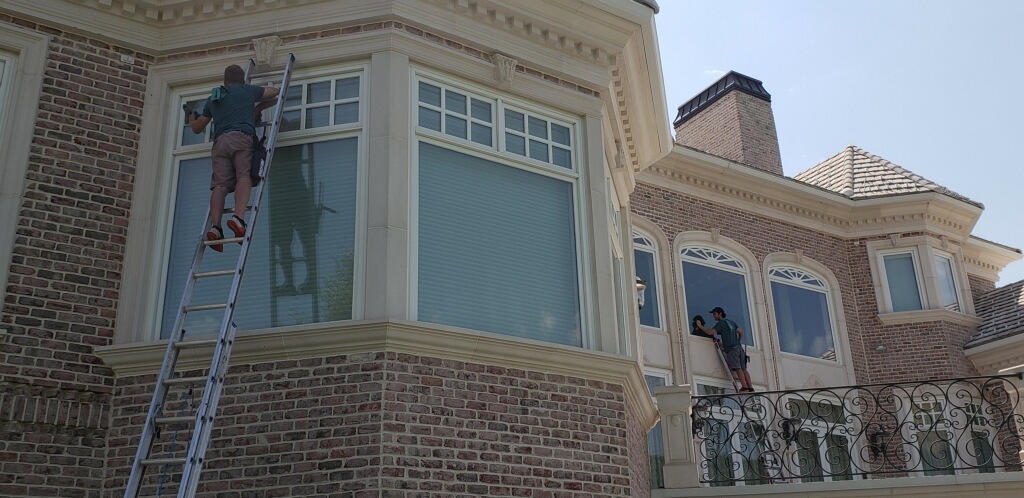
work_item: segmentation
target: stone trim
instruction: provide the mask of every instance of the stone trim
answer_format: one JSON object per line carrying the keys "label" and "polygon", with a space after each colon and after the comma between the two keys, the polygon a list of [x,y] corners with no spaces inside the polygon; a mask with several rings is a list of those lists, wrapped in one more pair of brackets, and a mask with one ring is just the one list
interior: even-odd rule
{"label": "stone trim", "polygon": [[110,408],[111,395],[81,390],[63,389],[11,382],[1,382],[0,387],[0,423],[16,422],[32,426],[34,432],[57,432],[66,429],[107,430]]}
{"label": "stone trim", "polygon": [[941,321],[954,323],[967,326],[976,327],[982,323],[982,319],[977,317],[944,309],[931,309],[927,310],[923,310],[899,312],[880,313],[876,316],[884,325],[889,326],[905,324]]}

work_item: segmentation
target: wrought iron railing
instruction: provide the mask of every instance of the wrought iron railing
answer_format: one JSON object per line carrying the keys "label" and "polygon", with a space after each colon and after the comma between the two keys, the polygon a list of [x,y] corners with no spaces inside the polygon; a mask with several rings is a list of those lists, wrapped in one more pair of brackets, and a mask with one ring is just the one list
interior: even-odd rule
{"label": "wrought iron railing", "polygon": [[722,395],[694,396],[692,413],[694,442],[701,482],[714,486],[827,481],[1021,470],[1019,453],[1024,437],[1018,428],[1024,426],[1024,417],[1015,411],[1021,401],[1017,391],[1006,381],[1022,379],[1021,375],[956,379],[915,383],[900,383]]}

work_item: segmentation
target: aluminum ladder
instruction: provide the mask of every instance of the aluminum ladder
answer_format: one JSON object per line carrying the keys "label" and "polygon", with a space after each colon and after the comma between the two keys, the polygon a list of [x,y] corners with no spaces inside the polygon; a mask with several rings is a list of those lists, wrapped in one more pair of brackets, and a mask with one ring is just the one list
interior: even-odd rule
{"label": "aluminum ladder", "polygon": [[[256,123],[264,131],[266,154],[260,168],[260,181],[253,189],[250,206],[244,208],[251,214],[245,236],[208,241],[205,235],[210,226],[208,210],[202,232],[198,236],[192,265],[156,384],[155,389],[126,487],[125,498],[138,498],[142,492],[146,470],[153,467],[161,467],[163,476],[156,488],[156,496],[160,496],[169,477],[179,477],[177,498],[192,498],[196,493],[236,332],[233,316],[240,286],[257,222],[280,127],[295,57],[290,53],[283,71],[254,75],[256,64],[250,59],[244,82],[280,74],[282,78],[271,122]],[[188,313],[221,309],[223,313],[217,337],[185,340],[184,323]],[[233,277],[226,303],[192,305],[192,295],[197,281],[204,279]],[[241,247],[235,267],[231,269],[199,272],[204,253],[210,245],[240,243]],[[164,413],[170,388],[188,387],[190,391],[202,385],[202,398],[194,412],[186,415]],[[204,376],[189,377],[176,370],[180,351],[187,349],[213,350],[210,364]],[[176,428],[174,440],[169,443],[160,441],[172,455],[162,458],[153,458],[151,452],[162,431]],[[177,431],[183,428],[192,432],[188,445],[182,448],[177,442]],[[171,475],[169,469],[178,470]]]}

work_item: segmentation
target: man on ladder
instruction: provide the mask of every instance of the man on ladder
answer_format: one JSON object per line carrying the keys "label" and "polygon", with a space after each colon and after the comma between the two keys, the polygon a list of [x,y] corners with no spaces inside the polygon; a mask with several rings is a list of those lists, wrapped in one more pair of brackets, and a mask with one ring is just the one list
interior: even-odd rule
{"label": "man on ladder", "polygon": [[[695,317],[693,322],[694,328],[699,330],[706,335],[715,339],[716,346],[724,358],[726,366],[733,377],[739,380],[740,386],[736,392],[753,392],[750,377],[746,368],[747,360],[742,340],[744,332],[735,322],[726,318],[726,314],[723,308],[716,307],[710,312],[717,323],[711,328],[705,327],[704,321],[699,315]],[[716,333],[719,335],[720,339],[713,338]]]}
{"label": "man on ladder", "polygon": [[[263,109],[273,106],[279,93],[279,88],[256,86],[245,83],[246,73],[239,65],[231,65],[224,70],[224,86],[214,88],[201,115],[189,113],[188,123],[192,131],[197,134],[202,133],[212,120],[214,124],[214,141],[211,155],[212,169],[209,230],[207,234],[207,240],[218,240],[224,238],[220,224],[227,193],[235,192],[235,210],[227,224],[236,237],[244,237],[246,228],[244,207],[248,205],[252,183],[250,176],[253,152],[256,142],[256,118]],[[223,251],[223,245],[210,245],[211,249],[219,252]]]}

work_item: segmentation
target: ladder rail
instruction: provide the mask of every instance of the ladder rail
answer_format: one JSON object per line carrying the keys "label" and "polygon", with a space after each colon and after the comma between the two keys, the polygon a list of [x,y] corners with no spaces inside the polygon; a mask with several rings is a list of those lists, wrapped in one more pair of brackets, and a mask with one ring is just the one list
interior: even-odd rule
{"label": "ladder rail", "polygon": [[[247,230],[245,237],[229,240],[239,242],[242,246],[234,270],[199,272],[206,247],[210,245],[205,239],[212,215],[208,207],[197,241],[189,276],[186,281],[176,319],[170,335],[136,453],[126,485],[125,498],[138,497],[147,466],[174,462],[183,465],[178,498],[192,497],[196,492],[220,397],[237,328],[233,321],[235,306],[248,257],[254,228]],[[217,339],[197,341],[205,346],[215,345],[201,401],[195,413],[195,422],[191,439],[184,458],[152,459],[151,454],[159,425],[182,417],[162,417],[164,408],[181,349],[178,344],[185,338],[184,322],[189,311],[224,308]],[[256,188],[250,206],[235,206],[236,212],[240,207],[253,212],[248,226],[255,227],[283,113],[295,57],[289,53],[280,90],[275,103],[274,118],[267,133],[267,153],[258,172],[263,180]],[[196,283],[201,277],[234,275],[226,304],[190,306]],[[247,84],[251,79],[255,62],[250,59],[245,78]]]}

